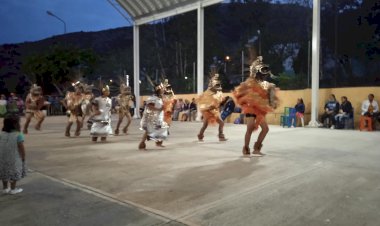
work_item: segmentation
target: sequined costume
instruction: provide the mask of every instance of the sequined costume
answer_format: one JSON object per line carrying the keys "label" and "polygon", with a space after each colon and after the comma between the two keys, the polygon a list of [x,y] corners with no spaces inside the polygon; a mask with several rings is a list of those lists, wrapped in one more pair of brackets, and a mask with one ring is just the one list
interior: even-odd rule
{"label": "sequined costume", "polygon": [[84,115],[82,109],[82,105],[84,101],[85,97],[84,93],[84,88],[82,84],[78,83],[74,84],[75,92],[67,92],[65,98],[62,102],[63,106],[67,109],[67,116],[69,117],[68,120],[65,132],[65,136],[70,137],[70,129],[75,121],[77,125],[75,133],[75,137],[80,135],[80,130],[82,126],[83,120]]}
{"label": "sequined costume", "polygon": [[42,94],[42,90],[40,86],[38,86],[35,84],[33,84],[30,90],[30,92],[27,96],[25,102],[26,111],[25,117],[26,115],[26,121],[24,125],[23,133],[26,134],[28,133],[28,127],[30,122],[33,117],[37,119],[37,123],[35,127],[36,130],[40,130],[41,125],[45,117],[44,113],[41,110],[45,103],[45,100]]}
{"label": "sequined costume", "polygon": [[203,142],[204,132],[209,124],[214,124],[219,123],[219,132],[218,136],[220,141],[227,141],[223,133],[223,129],[224,123],[220,117],[220,105],[223,100],[223,96],[221,84],[218,73],[211,76],[209,83],[208,89],[202,94],[198,97],[197,102],[199,109],[202,114],[203,118],[203,125],[198,135],[198,140]]}
{"label": "sequined costume", "polygon": [[101,137],[101,140],[104,141],[106,140],[106,137],[113,134],[111,124],[111,114],[112,102],[110,98],[108,97],[110,92],[109,93],[109,88],[107,85],[106,87],[102,89],[102,91],[103,95],[94,99],[92,105],[93,103],[93,115],[91,119],[93,123],[90,132],[91,137],[92,135],[92,140],[96,142],[98,137]]}
{"label": "sequined costume", "polygon": [[164,119],[164,109],[163,111],[164,104],[162,98],[164,91],[164,86],[161,82],[160,84],[155,86],[155,95],[149,97],[146,101],[146,105],[140,124],[141,128],[140,129],[145,131],[141,141],[138,148],[141,150],[146,148],[145,140],[154,140],[157,146],[161,146],[162,148],[163,141],[167,138],[168,134],[169,125]]}
{"label": "sequined costume", "polygon": [[249,120],[247,124],[247,131],[245,137],[245,143],[242,151],[244,156],[250,155],[249,145],[252,132],[258,129],[259,125],[262,129],[253,148],[254,149],[252,153],[255,156],[261,156],[265,155],[261,153],[262,143],[269,129],[265,119],[266,114],[273,111],[277,107],[279,100],[277,96],[277,89],[275,85],[264,80],[265,78],[271,74],[268,65],[264,64],[260,55],[250,66],[250,76],[236,88],[233,93],[236,102],[242,109],[242,111]]}
{"label": "sequined costume", "polygon": [[166,139],[168,134],[167,132],[168,130],[168,125],[164,120],[164,113],[162,109],[163,105],[163,103],[162,99],[156,96],[152,96],[147,99],[146,103],[147,107],[149,104],[153,104],[154,108],[146,107],[141,120],[140,124],[141,128],[147,132],[148,138],[149,139],[160,142]]}
{"label": "sequined costume", "polygon": [[127,131],[132,119],[130,112],[130,103],[133,99],[130,87],[124,84],[121,84],[120,89],[120,93],[117,97],[116,102],[117,100],[117,105],[116,107],[118,111],[119,117],[119,119],[115,130],[115,134],[118,135],[119,133],[119,128],[121,124],[124,117],[128,118],[127,119],[127,124],[123,129],[123,133],[127,133]]}

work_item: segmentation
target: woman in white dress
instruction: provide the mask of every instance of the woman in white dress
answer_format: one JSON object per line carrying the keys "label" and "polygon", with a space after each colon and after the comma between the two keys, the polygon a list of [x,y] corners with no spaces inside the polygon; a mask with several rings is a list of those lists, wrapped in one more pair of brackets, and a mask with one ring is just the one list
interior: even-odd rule
{"label": "woman in white dress", "polygon": [[111,114],[112,102],[110,98],[108,97],[110,93],[109,88],[107,85],[106,87],[102,89],[102,96],[95,98],[92,104],[93,113],[91,119],[93,123],[90,132],[91,137],[92,135],[92,141],[96,142],[99,136],[100,138],[101,136],[101,141],[105,142],[107,136],[112,134],[111,119]]}

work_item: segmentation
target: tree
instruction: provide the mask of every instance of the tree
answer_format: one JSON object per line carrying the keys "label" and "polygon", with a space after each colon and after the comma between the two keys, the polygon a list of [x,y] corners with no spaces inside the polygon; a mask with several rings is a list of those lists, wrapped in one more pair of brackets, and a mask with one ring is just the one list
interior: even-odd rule
{"label": "tree", "polygon": [[23,72],[29,76],[30,80],[41,85],[45,93],[57,91],[62,95],[62,90],[66,89],[71,83],[79,80],[87,75],[91,74],[98,59],[97,55],[90,50],[87,50],[75,48],[66,48],[58,46],[55,46],[45,53],[33,55],[28,57],[22,67]]}

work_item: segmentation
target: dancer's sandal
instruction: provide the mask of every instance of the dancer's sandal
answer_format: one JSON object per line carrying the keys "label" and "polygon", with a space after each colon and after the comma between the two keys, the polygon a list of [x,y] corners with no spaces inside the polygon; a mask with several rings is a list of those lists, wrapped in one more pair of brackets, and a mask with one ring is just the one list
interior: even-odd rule
{"label": "dancer's sandal", "polygon": [[198,141],[202,142],[204,137],[204,135],[202,134],[198,134],[197,137],[198,137]]}
{"label": "dancer's sandal", "polygon": [[163,145],[163,141],[156,141],[156,146],[159,147],[166,147]]}
{"label": "dancer's sandal", "polygon": [[253,149],[255,150],[252,152],[252,156],[257,157],[261,157],[265,155],[266,154],[261,153],[261,149],[263,145],[257,142],[255,142]]}
{"label": "dancer's sandal", "polygon": [[146,145],[145,142],[140,142],[138,148],[140,150],[145,150],[146,149]]}
{"label": "dancer's sandal", "polygon": [[123,129],[123,133],[126,134],[128,130],[128,128],[126,127],[124,128]]}
{"label": "dancer's sandal", "polygon": [[217,136],[219,137],[219,141],[227,141],[227,139],[226,139],[224,134],[222,133],[221,133]]}
{"label": "dancer's sandal", "polygon": [[119,129],[116,129],[115,131],[115,135],[119,135]]}
{"label": "dancer's sandal", "polygon": [[242,151],[243,155],[243,156],[248,157],[250,156],[250,152],[249,147],[245,146],[244,146]]}

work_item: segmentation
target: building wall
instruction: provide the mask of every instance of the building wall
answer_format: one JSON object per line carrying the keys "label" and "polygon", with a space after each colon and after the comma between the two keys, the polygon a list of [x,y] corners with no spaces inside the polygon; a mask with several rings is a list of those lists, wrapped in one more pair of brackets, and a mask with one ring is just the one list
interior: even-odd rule
{"label": "building wall", "polygon": [[[337,88],[319,89],[319,116],[323,113],[325,104],[330,94],[335,94],[336,98],[340,103],[341,96],[347,96],[348,100],[351,102],[354,109],[354,113],[355,127],[358,127],[359,118],[361,113],[361,104],[363,100],[367,99],[368,93],[372,93],[375,95],[375,99],[380,104],[380,87],[351,87],[349,88]],[[311,97],[311,89],[304,89],[302,90],[287,90],[279,91],[280,103],[279,107],[272,113],[267,114],[267,120],[269,124],[273,124],[280,125],[280,117],[284,110],[284,107],[294,107],[298,98],[303,98],[305,105],[305,125],[310,121]],[[190,102],[192,98],[197,98],[197,94],[176,94],[176,98],[188,99]],[[142,102],[149,96],[142,96]],[[231,93],[224,93],[227,95],[232,96]]]}

